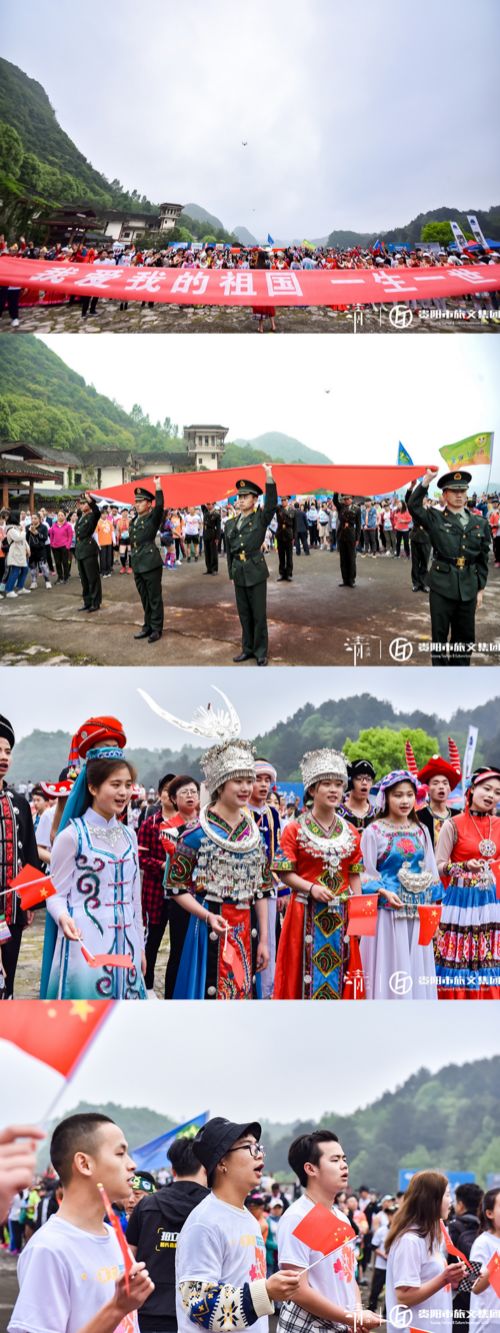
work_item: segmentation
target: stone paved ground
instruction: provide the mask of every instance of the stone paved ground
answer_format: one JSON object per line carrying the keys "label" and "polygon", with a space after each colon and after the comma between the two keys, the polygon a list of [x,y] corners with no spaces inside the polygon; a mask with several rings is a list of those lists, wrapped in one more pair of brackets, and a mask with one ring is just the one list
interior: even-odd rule
{"label": "stone paved ground", "polygon": [[[6,318],[0,326],[5,332],[58,333],[76,332],[90,334],[101,332],[158,333],[257,333],[258,322],[248,307],[188,307],[156,304],[152,309],[142,307],[140,303],[130,303],[127,312],[120,311],[118,303],[100,299],[95,316],[82,320],[78,306],[64,305],[21,309],[20,330],[12,330]],[[353,331],[355,321],[357,332],[401,333],[401,326],[395,327],[390,320],[388,307],[374,309],[365,307],[362,314],[358,311],[354,322],[353,312],[335,311],[325,307],[285,308],[277,311],[276,324],[278,333],[344,333]],[[456,318],[413,317],[409,329],[413,333],[499,332],[500,324],[488,318],[483,321],[470,308],[467,320]],[[458,308],[448,301],[447,310],[453,313]]]}
{"label": "stone paved ground", "polygon": [[[205,577],[203,560],[164,571],[165,634],[155,646],[133,638],[142,623],[142,610],[132,576],[116,572],[103,582],[103,609],[90,619],[78,611],[81,601],[78,577],[75,570],[68,585],[53,587],[50,598],[42,586],[28,597],[0,601],[0,662],[4,665],[111,665],[228,666],[240,649],[240,635],[233,591],[222,556],[218,577]],[[429,665],[429,654],[418,646],[430,644],[430,624],[427,594],[412,592],[409,563],[406,559],[359,557],[356,589],[339,588],[339,555],[314,550],[309,557],[296,558],[293,583],[277,583],[277,553],[269,554],[268,609],[271,665],[348,665],[356,658],[356,665]],[[499,641],[498,605],[499,573],[492,564],[483,607],[477,618],[477,640],[490,645]],[[499,651],[475,653],[474,666],[499,666]],[[412,650],[394,647],[396,639],[407,638]],[[252,661],[239,670],[254,669]]]}

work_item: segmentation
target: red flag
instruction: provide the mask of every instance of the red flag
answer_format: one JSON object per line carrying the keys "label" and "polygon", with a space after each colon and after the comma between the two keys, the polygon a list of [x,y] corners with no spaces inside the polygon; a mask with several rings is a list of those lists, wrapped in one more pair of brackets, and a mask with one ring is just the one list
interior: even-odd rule
{"label": "red flag", "polygon": [[128,1245],[119,1220],[114,1211],[103,1185],[98,1183],[97,1187],[99,1191],[106,1213],[108,1219],[116,1235],[124,1261],[125,1273],[125,1282],[127,1294],[129,1294],[130,1287],[129,1282],[129,1276],[134,1263],[134,1260]]}
{"label": "red flag", "polygon": [[447,1253],[452,1256],[465,1263],[467,1267],[471,1267],[469,1261],[463,1252],[454,1245],[452,1241],[449,1233],[443,1221],[441,1220],[440,1225]]}
{"label": "red flag", "polygon": [[486,1266],[490,1279],[490,1283],[498,1297],[500,1297],[500,1251],[496,1251]]}
{"label": "red flag", "polygon": [[319,1251],[326,1255],[330,1254],[355,1236],[355,1232],[348,1222],[341,1220],[327,1208],[320,1204],[316,1204],[297,1225],[292,1234],[309,1247],[313,1251]]}
{"label": "red flag", "polygon": [[429,945],[436,933],[441,918],[442,910],[441,905],[435,904],[418,905],[418,911],[420,922],[420,928],[418,942],[419,945]]}
{"label": "red flag", "polygon": [[376,932],[378,903],[378,893],[355,895],[348,900],[348,917],[347,936],[374,936]]}
{"label": "red flag", "polygon": [[87,950],[84,946],[80,946],[84,958],[90,967],[94,968],[101,967],[112,967],[131,968],[133,965],[133,960],[130,954],[117,955],[109,954],[102,954],[94,955]]}
{"label": "red flag", "polygon": [[[306,464],[273,464],[273,475],[280,495],[301,494],[306,495],[321,489],[330,493],[335,491],[356,496],[392,493],[395,488],[405,485],[422,475],[424,468],[422,464],[413,466]],[[161,481],[166,503],[171,508],[196,505],[210,501],[224,500],[236,494],[236,482],[241,476],[241,466],[209,472],[190,472],[175,474],[163,474]],[[134,482],[92,493],[118,503],[134,503]],[[266,479],[260,463],[245,469],[245,477],[263,486]],[[141,478],[141,484],[154,489],[153,478]]]}
{"label": "red flag", "polygon": [[26,865],[22,870],[11,882],[11,888],[17,890],[21,908],[27,910],[41,903],[49,897],[55,894],[56,890],[50,878],[39,870],[30,865]]}
{"label": "red flag", "polygon": [[0,1005],[0,1037],[67,1077],[71,1074],[105,1019],[114,1007],[114,1001],[102,1000],[91,1003],[85,1000],[55,1001],[26,1000],[18,1004]]}

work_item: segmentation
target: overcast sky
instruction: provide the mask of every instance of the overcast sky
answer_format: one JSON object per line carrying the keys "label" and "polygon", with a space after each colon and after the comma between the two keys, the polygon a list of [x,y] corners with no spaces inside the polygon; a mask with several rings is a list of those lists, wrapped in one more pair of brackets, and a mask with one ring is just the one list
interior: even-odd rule
{"label": "overcast sky", "polygon": [[[335,462],[395,464],[400,439],[415,463],[433,463],[446,470],[438,448],[474,433],[497,430],[496,470],[500,472],[500,339],[475,335],[435,338],[395,335],[391,339],[299,336],[289,339],[214,338],[209,333],[188,340],[160,334],[154,337],[102,335],[98,340],[58,334],[42,341],[100,392],[115,399],[128,411],[138,402],[154,423],[167,415],[181,427],[192,422],[212,421],[229,427],[229,439],[251,440],[265,431],[281,431],[324,453]],[[487,481],[487,468],[473,469],[474,484],[481,488]]]}
{"label": "overcast sky", "polygon": [[[147,1004],[118,1004],[104,1025],[57,1106],[57,1114],[67,1112],[83,1099],[102,1104],[111,1101],[129,1106],[148,1106],[181,1122],[206,1109],[236,1119],[254,1115],[281,1121],[317,1115],[329,1109],[345,1114],[370,1103],[387,1089],[392,1090],[423,1065],[433,1072],[450,1063],[460,1064],[500,1053],[497,1005],[482,1002],[480,1022],[471,1005],[433,1004],[427,1023],[422,1020],[421,1004],[378,1003],[367,1008],[365,1004],[314,1005],[314,1017],[307,1003],[249,1004],[154,1002]],[[37,1079],[34,1107],[27,1062],[20,1058],[16,1065],[16,1087],[12,1086],[15,1068],[9,1060],[10,1077],[3,1082],[2,1115],[31,1117],[48,1108],[56,1081],[52,1073]],[[368,1013],[379,1033],[377,1040],[370,1040]]]}
{"label": "overcast sky", "polygon": [[2,54],[43,85],[65,131],[97,169],[155,201],[196,202],[219,216],[228,228],[244,224],[259,238],[322,237],[335,228],[379,230],[407,222],[419,213],[446,204],[454,208],[484,209],[497,202],[493,166],[498,157],[497,109],[499,4],[493,0],[450,0],[421,0],[416,7],[397,0],[296,0],[248,0],[242,13],[232,0],[184,0],[182,7],[174,0],[85,1],[84,20],[75,25],[62,16],[60,0],[2,0]]}
{"label": "overcast sky", "polygon": [[234,668],[184,668],[182,672],[172,668],[114,668],[37,668],[0,669],[1,711],[11,719],[18,741],[34,729],[65,730],[73,734],[86,717],[101,713],[118,715],[124,724],[130,745],[180,749],[184,741],[197,746],[200,742],[157,718],[138,693],[139,685],[163,707],[185,721],[190,719],[196,706],[211,701],[214,707],[224,705],[212,686],[224,691],[236,708],[242,721],[242,733],[250,738],[271,728],[280,720],[285,720],[306,704],[369,693],[383,700],[390,700],[396,709],[428,708],[447,720],[458,707],[474,707],[496,698],[492,732],[498,731],[499,690],[496,672],[468,672],[466,696],[461,674],[448,669],[433,674],[431,695],[426,673],[417,668],[373,668],[355,674],[351,668],[276,668],[266,677],[266,687],[257,698],[248,690],[248,680]]}

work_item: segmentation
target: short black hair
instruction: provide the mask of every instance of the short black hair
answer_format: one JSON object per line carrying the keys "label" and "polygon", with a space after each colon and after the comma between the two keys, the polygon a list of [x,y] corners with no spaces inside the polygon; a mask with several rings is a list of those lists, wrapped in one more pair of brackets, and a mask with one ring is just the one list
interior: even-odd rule
{"label": "short black hair", "polygon": [[165,786],[166,786],[175,778],[175,774],[170,773],[166,773],[160,780],[158,784],[158,791],[160,795],[162,791]]}
{"label": "short black hair", "polygon": [[55,1129],[52,1135],[50,1147],[50,1158],[55,1171],[63,1185],[68,1185],[71,1179],[72,1165],[74,1156],[77,1151],[91,1152],[95,1149],[97,1132],[101,1125],[106,1123],[111,1124],[116,1123],[109,1117],[100,1113],[81,1113],[69,1117],[62,1121]]}
{"label": "short black hair", "polygon": [[314,1165],[318,1165],[321,1156],[320,1145],[325,1142],[339,1142],[338,1137],[335,1133],[327,1129],[320,1129],[298,1136],[291,1144],[288,1155],[289,1165],[298,1177],[302,1187],[307,1186],[308,1178],[304,1169],[305,1163],[309,1162]]}
{"label": "short black hair", "polygon": [[483,1191],[480,1186],[472,1182],[465,1182],[458,1185],[455,1191],[455,1200],[461,1202],[466,1208],[468,1212],[478,1215],[483,1197]]}
{"label": "short black hair", "polygon": [[200,1170],[200,1162],[193,1150],[192,1139],[184,1136],[180,1136],[172,1142],[167,1152],[167,1156],[177,1176],[182,1179],[190,1176],[194,1176],[198,1174]]}

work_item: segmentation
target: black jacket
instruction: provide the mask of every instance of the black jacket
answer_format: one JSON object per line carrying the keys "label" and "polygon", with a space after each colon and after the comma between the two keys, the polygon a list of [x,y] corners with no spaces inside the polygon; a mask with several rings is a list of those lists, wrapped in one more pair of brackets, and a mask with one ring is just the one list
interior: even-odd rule
{"label": "black jacket", "polygon": [[132,1214],[127,1227],[127,1241],[137,1248],[137,1260],[144,1260],[152,1280],[155,1284],[155,1290],[139,1311],[139,1325],[142,1333],[177,1333],[175,1263],[178,1236],[187,1218],[196,1206],[210,1193],[206,1188],[192,1181],[179,1180],[141,1199]]}

